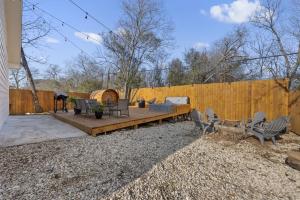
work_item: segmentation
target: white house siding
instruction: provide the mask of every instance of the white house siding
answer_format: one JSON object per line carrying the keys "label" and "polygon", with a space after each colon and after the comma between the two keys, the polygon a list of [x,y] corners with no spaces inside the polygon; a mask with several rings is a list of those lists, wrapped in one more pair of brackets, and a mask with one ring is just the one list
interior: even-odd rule
{"label": "white house siding", "polygon": [[9,113],[9,92],[8,73],[8,64],[7,59],[6,40],[5,21],[4,10],[4,1],[0,0],[0,130]]}

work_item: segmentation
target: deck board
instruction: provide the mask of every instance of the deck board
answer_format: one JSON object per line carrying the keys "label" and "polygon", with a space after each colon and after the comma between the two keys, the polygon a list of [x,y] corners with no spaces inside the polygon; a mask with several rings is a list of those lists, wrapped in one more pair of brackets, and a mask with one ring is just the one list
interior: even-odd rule
{"label": "deck board", "polygon": [[92,115],[89,117],[84,115],[74,116],[74,112],[65,113],[61,112],[53,113],[51,114],[57,119],[76,127],[89,134],[95,136],[98,134],[104,133],[124,128],[131,127],[136,127],[141,124],[152,122],[159,121],[180,115],[185,113],[179,112],[170,113],[162,112],[155,112],[151,111],[147,108],[142,108],[130,107],[129,111],[130,115],[129,117],[124,116],[120,117],[111,117],[104,115],[102,119],[97,119]]}

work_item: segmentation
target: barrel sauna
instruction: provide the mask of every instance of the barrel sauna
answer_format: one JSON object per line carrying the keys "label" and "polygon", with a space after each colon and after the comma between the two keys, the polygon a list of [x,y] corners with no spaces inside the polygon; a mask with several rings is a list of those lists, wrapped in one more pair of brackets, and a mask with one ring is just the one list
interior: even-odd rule
{"label": "barrel sauna", "polygon": [[97,99],[97,101],[102,103],[102,104],[106,105],[108,102],[112,104],[116,104],[118,102],[119,96],[118,92],[112,89],[107,89],[105,90],[97,90],[91,93],[90,98],[91,99]]}

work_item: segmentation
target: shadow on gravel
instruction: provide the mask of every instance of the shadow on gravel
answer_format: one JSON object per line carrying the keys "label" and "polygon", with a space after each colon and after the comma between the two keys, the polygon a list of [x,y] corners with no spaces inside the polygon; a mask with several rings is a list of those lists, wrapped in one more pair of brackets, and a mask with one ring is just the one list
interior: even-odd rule
{"label": "shadow on gravel", "polygon": [[109,135],[102,135],[95,138],[90,136],[78,138],[56,140],[47,142],[4,148],[0,148],[0,199],[19,199],[92,199],[104,197],[119,189],[137,178],[148,171],[156,164],[170,155],[188,145],[200,137],[192,132],[193,126],[192,122],[181,122],[173,124],[169,123],[158,126],[125,131],[116,132]]}

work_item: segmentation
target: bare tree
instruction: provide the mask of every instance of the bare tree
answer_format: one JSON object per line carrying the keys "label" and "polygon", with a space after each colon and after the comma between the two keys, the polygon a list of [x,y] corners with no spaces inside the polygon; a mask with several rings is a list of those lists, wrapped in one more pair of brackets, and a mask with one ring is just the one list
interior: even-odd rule
{"label": "bare tree", "polygon": [[60,75],[61,75],[62,70],[61,69],[58,65],[51,65],[53,64],[49,65],[45,73],[45,78],[47,79],[56,80],[56,81],[58,80]]}
{"label": "bare tree", "polygon": [[168,80],[169,85],[182,85],[188,83],[186,82],[186,78],[185,69],[183,63],[180,59],[176,58],[171,61],[169,65]]}
{"label": "bare tree", "polygon": [[208,53],[206,50],[201,51],[201,52],[193,48],[191,48],[185,53],[184,58],[186,64],[188,69],[189,69],[188,76],[190,77],[188,81],[190,82],[188,83],[203,83],[208,77],[212,71],[212,69],[210,66],[210,61]]}
{"label": "bare tree", "polygon": [[238,27],[234,31],[215,43],[210,52],[209,61],[210,65],[208,70],[210,75],[206,79],[204,82],[214,81],[217,82],[222,82],[239,80],[243,75],[243,69],[241,68],[241,64],[240,60],[241,60],[247,57],[247,54],[244,49],[246,41],[245,40],[247,32],[244,27]]}
{"label": "bare tree", "polygon": [[20,89],[21,86],[24,81],[25,79],[26,81],[26,76],[25,72],[23,68],[18,68],[20,69],[11,69],[9,72],[9,76],[10,84],[16,88],[16,89]]}
{"label": "bare tree", "polygon": [[103,68],[96,62],[96,60],[84,54],[79,54],[73,61],[68,64],[68,68],[69,68],[66,73],[66,81],[68,86],[70,90],[74,90],[76,89],[80,91],[86,92],[90,92],[99,89],[103,88],[104,76],[103,77],[104,72]]}
{"label": "bare tree", "polygon": [[[281,55],[283,57],[280,57],[269,59],[269,66],[267,68],[275,79],[280,78],[287,78],[290,80],[289,83],[288,88],[290,88],[292,82],[297,78],[297,74],[299,70],[300,59],[300,55],[299,18],[289,17],[291,18],[284,18],[281,0],[264,0],[262,9],[252,18],[252,24],[258,28],[261,34],[265,34],[271,37],[271,41],[267,42],[265,40],[264,45],[272,51],[257,52],[260,57],[265,57],[277,55]],[[295,51],[299,52],[295,57],[290,55]],[[285,26],[281,25],[284,21]]]}
{"label": "bare tree", "polygon": [[27,59],[26,59],[24,51],[22,46],[21,51],[21,63],[24,68],[26,73],[27,79],[30,85],[32,90],[33,100],[35,112],[39,113],[43,112],[43,110],[39,103],[39,99],[38,98],[37,93],[34,82],[32,74],[28,65]]}
{"label": "bare tree", "polygon": [[26,71],[27,79],[31,87],[35,112],[40,113],[38,112],[43,112],[42,108],[40,105],[36,90],[36,89],[33,77],[31,72],[30,69],[28,61],[29,60],[36,62],[42,62],[41,59],[38,59],[34,56],[27,54],[25,54],[25,50],[28,46],[29,47],[37,48],[40,44],[41,39],[48,35],[50,31],[50,28],[42,17],[34,17],[33,13],[32,12],[32,6],[28,5],[24,2],[23,11],[22,34],[22,38],[21,59],[21,63],[25,70]]}
{"label": "bare tree", "polygon": [[136,85],[139,80],[138,74],[142,66],[152,66],[152,65],[156,58],[157,52],[164,52],[167,47],[169,47],[171,39],[170,35],[171,29],[170,23],[166,19],[163,13],[161,5],[156,0],[125,0],[123,3],[123,15],[118,24],[119,27],[117,32],[104,35],[103,45],[106,49],[106,61],[110,63],[114,68],[117,74],[117,84],[119,87],[124,89],[125,97],[126,98],[130,99],[130,92],[134,85]]}
{"label": "bare tree", "polygon": [[162,54],[161,52],[156,56],[156,60],[153,62],[153,66],[154,66],[152,70],[147,72],[147,73],[149,77],[149,87],[160,87],[164,86],[163,75],[163,69],[165,66],[167,55],[168,54]]}
{"label": "bare tree", "polygon": [[153,70],[151,74],[151,85],[149,86],[156,87],[160,87],[164,86],[164,83],[162,75],[162,69],[161,65],[155,65]]}

